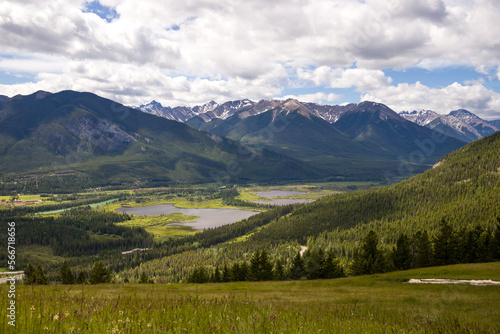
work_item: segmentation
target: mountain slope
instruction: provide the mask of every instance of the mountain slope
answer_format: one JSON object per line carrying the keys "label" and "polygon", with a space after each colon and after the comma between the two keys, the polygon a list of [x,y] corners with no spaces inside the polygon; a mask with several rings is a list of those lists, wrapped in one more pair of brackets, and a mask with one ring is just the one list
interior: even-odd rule
{"label": "mountain slope", "polygon": [[[192,118],[186,124],[257,147],[263,147],[286,154],[326,169],[333,175],[363,178],[380,178],[389,173],[399,173],[401,178],[405,176],[400,173],[401,159],[416,159],[408,156],[414,151],[420,152],[417,160],[409,162],[404,168],[417,172],[422,171],[433,165],[438,158],[466,143],[451,138],[443,137],[438,140],[435,132],[405,120],[386,106],[369,102],[344,106],[329,106],[321,109],[316,104],[305,104],[293,99],[289,99],[266,111],[256,113],[256,104],[235,112],[232,116],[224,120],[216,119],[206,122],[198,117]],[[432,152],[428,151],[422,152],[422,143],[433,140]],[[273,106],[268,103],[264,107]]]}
{"label": "mountain slope", "polygon": [[[362,102],[354,109],[343,114],[333,126],[357,142],[361,143],[367,147],[389,157],[395,157],[398,155],[408,155],[414,151],[422,151],[421,145],[417,144],[437,136],[432,131],[405,120],[385,105],[371,102]],[[450,138],[443,137],[438,144],[434,145],[434,152],[425,152],[425,157],[419,154],[421,162],[430,162],[462,146],[463,142]]]}
{"label": "mountain slope", "polygon": [[[374,229],[384,242],[392,244],[399,233],[413,234],[420,229],[431,230],[431,236],[443,218],[457,228],[469,228],[476,224],[492,226],[500,215],[500,153],[500,132],[491,135],[467,145],[442,158],[435,168],[391,186],[370,190],[326,197],[304,206],[293,213],[270,224],[251,237],[254,241],[296,240],[303,244],[310,242],[329,243],[344,256],[349,256],[353,245],[360,240],[360,236],[365,235],[370,229]],[[341,245],[352,245],[346,248]]]}
{"label": "mountain slope", "polygon": [[212,134],[192,128],[184,124],[150,115],[97,96],[93,94],[66,91],[55,94],[40,92],[27,96],[17,96],[3,102],[0,108],[0,162],[3,177],[9,172],[11,177],[21,174],[73,174],[89,176],[93,183],[113,184],[141,182],[177,183],[215,181],[222,178],[228,181],[296,179],[319,177],[320,173],[300,162],[283,155],[265,150],[248,150],[240,144]]}
{"label": "mountain slope", "polygon": [[500,120],[492,120],[494,121],[489,121],[489,125],[490,124],[496,128],[498,132],[499,130],[500,132]]}
{"label": "mountain slope", "polygon": [[408,112],[401,112],[400,115],[404,118],[417,124],[421,125],[462,141],[470,142],[492,134],[498,129],[491,124],[491,123],[484,120],[464,109],[460,109],[451,112],[447,115],[440,115],[432,111],[427,110]]}

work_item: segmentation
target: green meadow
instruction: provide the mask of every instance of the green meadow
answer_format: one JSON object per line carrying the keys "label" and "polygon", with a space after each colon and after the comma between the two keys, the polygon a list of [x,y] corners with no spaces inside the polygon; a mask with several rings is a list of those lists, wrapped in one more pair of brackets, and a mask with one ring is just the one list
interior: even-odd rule
{"label": "green meadow", "polygon": [[[0,328],[3,333],[498,333],[500,329],[500,286],[490,286],[411,284],[406,282],[411,278],[491,279],[500,281],[500,263],[458,265],[420,269],[383,274],[330,280],[274,282],[251,282],[204,284],[115,284],[70,286],[60,285],[38,286],[17,286],[16,327],[8,325],[6,316],[1,317]],[[0,292],[1,305],[7,305],[7,285],[2,285]]]}

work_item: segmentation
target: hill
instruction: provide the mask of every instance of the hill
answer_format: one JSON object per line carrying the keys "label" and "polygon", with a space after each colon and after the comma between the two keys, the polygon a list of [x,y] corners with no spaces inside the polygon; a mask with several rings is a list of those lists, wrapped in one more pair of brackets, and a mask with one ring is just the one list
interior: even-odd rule
{"label": "hill", "polygon": [[[189,120],[188,124],[254,147],[262,147],[286,154],[321,167],[336,175],[361,178],[383,178],[386,173],[399,173],[402,159],[407,161],[411,152],[420,152],[419,159],[409,162],[411,172],[421,172],[433,165],[439,158],[466,143],[443,135],[440,140],[436,142],[437,133],[421,126],[405,120],[385,105],[369,102],[344,106],[320,106],[312,104],[305,104],[292,99],[283,102],[272,104],[266,103],[267,110],[257,104],[244,107],[225,119],[215,117],[209,121],[196,117]],[[434,139],[435,144],[432,152],[422,153],[419,143]]]}
{"label": "hill", "polygon": [[385,243],[393,244],[399,233],[413,234],[420,229],[428,230],[432,236],[438,228],[440,221],[444,219],[456,228],[470,228],[475,224],[486,226],[492,226],[500,215],[499,197],[500,189],[500,135],[499,132],[472,143],[442,158],[433,169],[393,185],[371,190],[325,197],[303,207],[291,214],[268,225],[252,236],[256,240],[295,240],[303,244],[310,242],[315,238],[320,239],[319,243],[329,243],[344,256],[348,256],[353,250],[352,246],[370,229],[374,229]]}
{"label": "hill", "polygon": [[[431,240],[439,234],[443,220],[451,226],[462,251],[475,248],[467,246],[470,231],[476,231],[474,242],[478,242],[480,236],[487,238],[482,241],[487,245],[493,232],[500,236],[497,224],[500,217],[500,154],[500,133],[495,133],[444,156],[434,168],[397,184],[374,189],[328,196],[306,205],[276,208],[237,223],[209,230],[171,243],[168,249],[181,245],[201,245],[202,247],[190,246],[165,257],[161,256],[141,264],[140,271],[171,281],[184,280],[196,267],[203,266],[209,271],[249,260],[253,252],[265,249],[271,259],[280,259],[287,270],[293,265],[294,257],[304,244],[310,249],[334,250],[344,265],[351,263],[353,256],[371,229],[376,233],[380,249],[389,253],[402,233],[406,234],[413,241],[418,232],[427,234]],[[120,277],[138,277],[140,267],[130,267],[120,273]],[[430,242],[425,248],[431,253],[432,249]]]}
{"label": "hill", "polygon": [[306,164],[281,154],[267,150],[249,149],[238,143],[207,132],[192,128],[184,124],[147,114],[89,93],[64,91],[56,94],[41,92],[26,96],[18,96],[2,101],[0,105],[0,163],[1,177],[12,184],[21,180],[30,187],[44,188],[44,184],[50,184],[49,188],[62,187],[61,182],[77,184],[84,188],[91,186],[134,184],[172,184],[214,181],[233,182],[290,180],[319,177],[325,175]]}

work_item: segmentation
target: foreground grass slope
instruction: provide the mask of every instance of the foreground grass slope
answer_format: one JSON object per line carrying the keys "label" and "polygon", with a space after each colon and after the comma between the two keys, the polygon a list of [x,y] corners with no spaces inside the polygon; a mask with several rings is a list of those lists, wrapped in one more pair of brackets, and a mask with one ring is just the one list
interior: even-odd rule
{"label": "foreground grass slope", "polygon": [[[198,285],[193,284],[64,286],[41,286],[33,287],[17,286],[17,325],[15,329],[8,325],[6,316],[0,319],[0,327],[3,333],[231,333],[424,333],[494,333],[500,330],[500,286],[436,285],[416,285],[405,283],[409,278],[425,278],[500,279],[500,263],[489,263],[428,268],[378,275],[331,280],[308,281],[210,284]],[[0,304],[7,305],[7,285],[2,285],[0,291]]]}

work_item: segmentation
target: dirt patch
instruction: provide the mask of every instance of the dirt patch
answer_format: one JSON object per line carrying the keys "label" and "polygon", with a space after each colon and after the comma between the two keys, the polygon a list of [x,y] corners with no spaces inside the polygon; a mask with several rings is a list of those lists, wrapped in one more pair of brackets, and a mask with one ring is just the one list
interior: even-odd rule
{"label": "dirt patch", "polygon": [[407,283],[414,284],[466,284],[478,286],[500,285],[500,282],[496,281],[488,280],[464,280],[444,279],[410,279]]}

